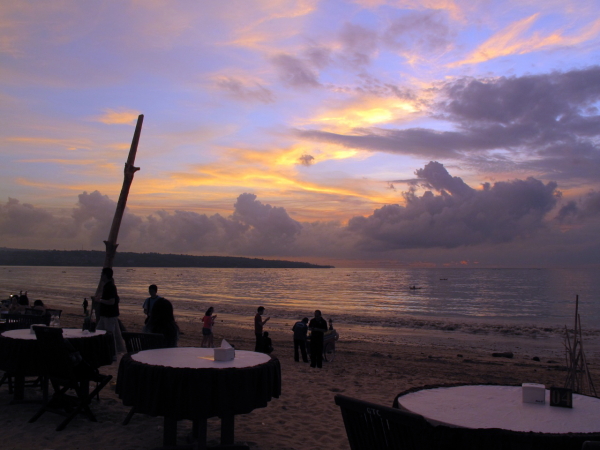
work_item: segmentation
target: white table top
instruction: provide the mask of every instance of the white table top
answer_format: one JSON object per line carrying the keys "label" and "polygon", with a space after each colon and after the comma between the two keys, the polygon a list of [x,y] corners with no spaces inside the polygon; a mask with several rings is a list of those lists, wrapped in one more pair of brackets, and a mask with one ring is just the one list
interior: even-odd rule
{"label": "white table top", "polygon": [[523,432],[558,433],[587,433],[600,432],[600,399],[581,395],[573,394],[573,408],[552,407],[549,403],[549,390],[546,390],[546,404],[522,403],[522,386],[497,386],[473,385],[444,388],[426,389],[400,396],[397,400],[401,406],[433,422],[469,428],[496,428]]}
{"label": "white table top", "polygon": [[168,348],[140,351],[130,357],[137,362],[153,365],[177,368],[242,368],[255,366],[267,362],[271,359],[268,355],[256,352],[237,350],[234,359],[229,361],[214,361],[214,352],[212,348],[182,347]]}
{"label": "white table top", "polygon": [[[82,338],[96,336],[101,335],[107,332],[104,330],[97,330],[93,333],[79,329],[67,328],[63,328],[63,338]],[[35,340],[36,336],[34,332],[33,335],[28,327],[27,329],[19,329],[6,331],[2,333],[2,336],[15,339]]]}

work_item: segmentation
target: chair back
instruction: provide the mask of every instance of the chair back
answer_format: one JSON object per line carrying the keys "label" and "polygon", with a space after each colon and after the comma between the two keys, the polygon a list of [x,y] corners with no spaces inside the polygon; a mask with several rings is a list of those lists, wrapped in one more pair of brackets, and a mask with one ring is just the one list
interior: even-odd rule
{"label": "chair back", "polygon": [[34,327],[36,338],[39,344],[40,358],[46,370],[46,374],[52,377],[72,377],[73,371],[74,363],[70,356],[69,350],[63,336],[63,332],[62,328],[50,327]]}
{"label": "chair back", "polygon": [[165,348],[165,340],[164,335],[157,333],[144,333],[126,332],[122,332],[122,336],[125,342],[127,350],[129,353],[152,349]]}
{"label": "chair back", "polygon": [[62,313],[62,310],[58,309],[51,309],[47,308],[45,314],[49,316],[55,315],[59,317],[59,319]]}
{"label": "chair back", "polygon": [[50,317],[33,315],[29,315],[16,313],[17,314],[6,314],[2,316],[6,319],[4,330],[25,329],[30,328],[31,325],[36,324],[42,324],[49,325]]}
{"label": "chair back", "polygon": [[25,310],[24,314],[27,315],[31,315],[40,316],[45,314],[44,310],[32,308],[27,307],[29,308],[25,308]]}
{"label": "chair back", "polygon": [[350,446],[352,450],[412,450],[433,448],[434,439],[433,435],[434,427],[425,420],[422,416],[405,411],[359,400],[341,395],[335,395],[335,403],[340,407]]}

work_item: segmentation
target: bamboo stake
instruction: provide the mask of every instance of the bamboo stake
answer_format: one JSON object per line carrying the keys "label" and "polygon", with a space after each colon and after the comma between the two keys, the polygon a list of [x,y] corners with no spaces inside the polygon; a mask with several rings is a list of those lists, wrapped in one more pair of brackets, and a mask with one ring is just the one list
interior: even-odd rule
{"label": "bamboo stake", "polygon": [[[105,259],[103,267],[112,267],[118,245],[117,239],[121,223],[125,209],[128,196],[134,175],[140,168],[134,166],[144,116],[139,114],[137,122],[128,157],[124,169],[124,178],[122,188],[116,208],[108,239],[104,241],[106,249]],[[95,298],[101,297],[102,289],[105,281],[101,277],[96,291]]]}

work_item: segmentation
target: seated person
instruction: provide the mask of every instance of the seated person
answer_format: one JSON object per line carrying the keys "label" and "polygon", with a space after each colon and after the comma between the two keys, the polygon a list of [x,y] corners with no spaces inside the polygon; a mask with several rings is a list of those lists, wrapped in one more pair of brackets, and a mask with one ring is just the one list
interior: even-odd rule
{"label": "seated person", "polygon": [[171,302],[164,298],[159,298],[153,305],[152,310],[145,328],[145,332],[163,334],[165,338],[165,343],[166,347],[177,347],[178,340],[180,332],[179,328],[174,318],[173,309]]}
{"label": "seated person", "polygon": [[19,302],[19,296],[15,295],[13,295],[11,299],[11,302],[8,308],[8,312],[12,314],[19,313],[23,313],[26,307],[21,305]]}
{"label": "seated person", "polygon": [[35,300],[33,304],[33,309],[43,311],[44,314],[46,310],[46,308],[44,304],[41,300]]}
{"label": "seated person", "polygon": [[264,332],[262,342],[263,340],[263,352],[267,354],[269,354],[274,350],[272,345],[272,341],[269,337],[269,333],[268,332]]}

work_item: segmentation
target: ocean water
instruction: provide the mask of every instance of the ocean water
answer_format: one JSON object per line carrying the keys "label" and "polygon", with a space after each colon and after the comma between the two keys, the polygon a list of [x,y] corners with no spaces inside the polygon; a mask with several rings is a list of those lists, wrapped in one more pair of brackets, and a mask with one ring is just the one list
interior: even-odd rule
{"label": "ocean water", "polygon": [[[214,306],[218,312],[252,316],[259,305],[266,306],[268,314],[293,319],[309,315],[316,309],[321,309],[325,317],[345,323],[394,327],[411,327],[507,334],[529,333],[534,336],[561,332],[565,325],[572,327],[575,313],[575,296],[579,295],[579,311],[583,328],[589,333],[600,333],[600,271],[596,269],[445,269],[241,269],[189,268],[115,268],[115,278],[123,307],[137,310],[146,297],[148,284],[157,284],[161,295],[172,301],[177,312],[202,314],[209,306]],[[28,290],[30,299],[42,298],[80,305],[84,297],[92,296],[98,283],[100,269],[85,267],[15,267],[0,267],[0,296],[5,297],[20,290]]]}

